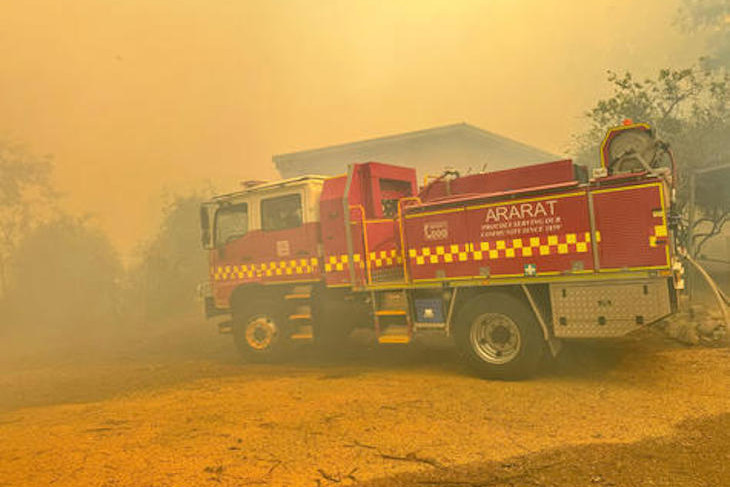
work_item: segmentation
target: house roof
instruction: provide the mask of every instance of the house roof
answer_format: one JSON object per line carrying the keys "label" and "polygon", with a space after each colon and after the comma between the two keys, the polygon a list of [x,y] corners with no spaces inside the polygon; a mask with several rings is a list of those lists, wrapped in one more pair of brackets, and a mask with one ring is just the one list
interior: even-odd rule
{"label": "house roof", "polygon": [[458,123],[415,131],[340,144],[324,147],[276,155],[272,159],[277,165],[281,162],[289,162],[296,159],[307,158],[312,156],[321,155],[366,148],[395,142],[406,141],[414,139],[459,133],[471,134],[483,138],[484,140],[503,147],[529,153],[537,159],[552,160],[560,157],[540,149],[482,129],[467,123]]}

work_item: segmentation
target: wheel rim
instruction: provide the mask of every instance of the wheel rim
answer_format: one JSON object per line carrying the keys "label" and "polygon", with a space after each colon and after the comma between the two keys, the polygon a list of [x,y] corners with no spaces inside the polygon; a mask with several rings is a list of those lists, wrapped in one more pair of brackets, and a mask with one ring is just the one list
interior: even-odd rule
{"label": "wheel rim", "polygon": [[482,360],[495,364],[502,364],[512,361],[518,354],[521,347],[521,336],[519,327],[510,317],[497,313],[485,313],[475,318],[470,329],[470,340],[473,349]]}
{"label": "wheel rim", "polygon": [[276,325],[269,317],[264,316],[260,316],[254,318],[247,323],[245,333],[246,343],[252,348],[256,350],[264,350],[271,346],[271,345],[276,339],[278,332]]}

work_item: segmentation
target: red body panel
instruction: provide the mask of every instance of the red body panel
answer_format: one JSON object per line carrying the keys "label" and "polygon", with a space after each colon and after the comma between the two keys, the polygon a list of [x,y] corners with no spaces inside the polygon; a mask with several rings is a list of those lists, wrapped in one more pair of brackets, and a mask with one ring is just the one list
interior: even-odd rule
{"label": "red body panel", "polygon": [[[411,196],[416,192],[415,170],[377,163],[355,164],[347,200],[348,210],[344,208],[346,175],[325,180],[320,200],[320,223],[308,223],[298,228],[271,232],[255,231],[210,253],[216,305],[226,308],[232,291],[241,284],[323,280],[327,285],[364,287],[381,283],[402,284],[462,279],[484,279],[582,274],[627,270],[668,269],[670,265],[670,246],[667,233],[664,182],[637,174],[582,185],[576,178],[577,170],[568,160],[433,183],[421,192],[422,201]],[[351,278],[344,215],[349,216],[355,283]],[[591,197],[596,228],[591,229]]]}
{"label": "red body panel", "polygon": [[453,197],[459,195],[476,195],[567,183],[576,181],[576,168],[570,159],[553,162],[538,164],[512,169],[464,176],[451,181],[438,180],[421,189],[419,196],[424,202]]}
{"label": "red body panel", "polygon": [[215,303],[220,306],[227,306],[232,291],[241,284],[268,282],[288,282],[306,280],[319,280],[321,272],[317,252],[321,226],[317,223],[308,223],[296,228],[274,231],[266,231],[256,230],[219,248],[211,253],[211,268]]}
{"label": "red body panel", "polygon": [[403,264],[399,232],[399,225],[398,218],[388,220],[372,221],[366,222],[367,232],[367,246],[369,273],[369,282],[396,281],[403,279]]}
{"label": "red body panel", "polygon": [[[354,165],[348,200],[352,233],[353,255],[357,285],[365,285],[376,280],[389,279],[395,276],[402,279],[402,257],[398,217],[394,215],[389,218],[385,213],[383,201],[395,201],[416,194],[415,170],[408,168],[376,163]],[[325,277],[327,285],[349,285],[350,277],[348,252],[342,215],[344,210],[343,201],[346,182],[346,175],[325,181],[320,204],[320,213],[322,220],[322,239],[324,251],[324,265]]]}
{"label": "red body panel", "polygon": [[[325,181],[320,202],[320,211],[323,251],[323,269],[327,285],[346,284],[350,282],[348,252],[345,236],[345,221],[343,217],[344,209],[343,197],[346,183],[346,176],[341,176]],[[353,247],[353,255],[355,262],[356,278],[358,282],[365,282],[366,271],[363,256],[363,240],[362,223],[364,216],[362,177],[362,170],[354,170],[350,190],[350,204],[358,205],[349,212],[350,216]]]}
{"label": "red body panel", "polygon": [[599,259],[602,271],[641,267],[656,268],[664,268],[669,266],[669,244],[663,200],[664,196],[662,183],[656,180],[648,183],[597,190],[593,192],[597,228],[600,232]]}
{"label": "red body panel", "polygon": [[416,212],[412,208],[406,217],[406,233],[408,242],[410,274],[414,280],[484,276],[496,277],[552,274],[592,269],[592,251],[590,243],[590,225],[586,191],[573,191],[548,196],[501,201],[432,212]]}

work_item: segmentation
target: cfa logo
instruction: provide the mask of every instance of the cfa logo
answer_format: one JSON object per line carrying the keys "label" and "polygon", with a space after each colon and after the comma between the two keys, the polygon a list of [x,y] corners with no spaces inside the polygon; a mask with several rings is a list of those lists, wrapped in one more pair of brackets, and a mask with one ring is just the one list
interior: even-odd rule
{"label": "cfa logo", "polygon": [[424,223],[424,238],[427,240],[442,240],[448,238],[448,224],[445,220],[440,222],[430,222]]}

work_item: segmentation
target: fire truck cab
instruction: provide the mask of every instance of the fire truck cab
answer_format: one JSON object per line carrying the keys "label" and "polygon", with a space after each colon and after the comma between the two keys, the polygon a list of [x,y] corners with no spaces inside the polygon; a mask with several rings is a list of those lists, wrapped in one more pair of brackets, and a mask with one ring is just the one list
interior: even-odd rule
{"label": "fire truck cab", "polygon": [[318,251],[320,242],[319,233],[320,198],[325,177],[308,176],[270,183],[252,182],[244,183],[245,190],[219,196],[204,204],[201,209],[203,244],[211,250],[209,258],[215,285],[211,296],[214,309],[230,309],[232,292],[243,284],[265,284],[270,282],[293,281],[310,278],[315,279],[319,276]]}
{"label": "fire truck cab", "polygon": [[214,198],[201,207],[202,239],[209,251],[211,293],[206,299],[207,316],[228,315],[232,318],[219,324],[220,332],[233,334],[235,344],[246,358],[261,359],[289,353],[297,342],[335,343],[358,325],[371,328],[380,344],[406,344],[419,334],[436,333],[453,336],[466,361],[485,377],[513,379],[527,376],[535,370],[545,349],[556,354],[562,340],[619,337],[673,313],[682,279],[668,218],[672,202],[674,174],[662,165],[654,135],[644,123],[617,128],[608,135],[602,147],[602,166],[590,178],[586,169],[566,160],[462,177],[448,172],[419,189],[414,169],[373,162],[349,165],[347,174],[333,177],[309,176],[270,183],[246,183],[244,190]]}

